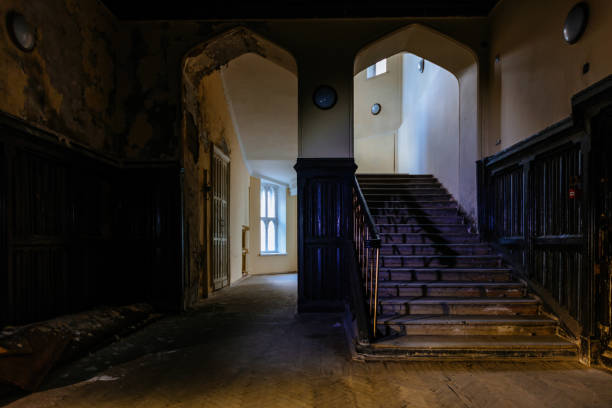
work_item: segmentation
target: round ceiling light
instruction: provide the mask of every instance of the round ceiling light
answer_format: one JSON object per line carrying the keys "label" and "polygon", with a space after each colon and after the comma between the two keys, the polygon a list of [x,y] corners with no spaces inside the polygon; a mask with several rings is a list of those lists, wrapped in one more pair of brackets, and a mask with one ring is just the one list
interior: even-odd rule
{"label": "round ceiling light", "polygon": [[24,16],[16,12],[10,12],[7,16],[7,25],[8,31],[12,40],[17,46],[19,48],[24,51],[32,51],[35,46],[36,38],[34,29],[27,21]]}
{"label": "round ceiling light", "polygon": [[588,22],[589,10],[588,6],[586,2],[581,2],[574,6],[568,14],[563,27],[563,36],[565,41],[569,44],[573,44],[577,42],[585,31]]}
{"label": "round ceiling light", "polygon": [[320,85],[315,91],[313,95],[313,101],[316,106],[321,109],[325,110],[330,109],[336,104],[337,98],[337,94],[334,88],[330,86],[326,85]]}

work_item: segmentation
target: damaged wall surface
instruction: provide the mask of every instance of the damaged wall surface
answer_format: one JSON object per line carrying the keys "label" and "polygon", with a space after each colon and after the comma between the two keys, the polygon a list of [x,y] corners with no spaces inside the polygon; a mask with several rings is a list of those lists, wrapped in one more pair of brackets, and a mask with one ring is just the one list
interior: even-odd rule
{"label": "damaged wall surface", "polygon": [[7,0],[0,3],[0,15],[4,23],[10,10],[21,13],[36,30],[36,46],[32,52],[24,52],[14,45],[6,29],[0,35],[0,92],[3,96],[0,100],[0,110],[37,126],[54,132],[62,139],[100,152],[115,153],[120,149],[121,120],[122,110],[117,108],[116,101],[117,80],[116,51],[118,47],[118,22],[97,0],[64,0],[30,1]]}

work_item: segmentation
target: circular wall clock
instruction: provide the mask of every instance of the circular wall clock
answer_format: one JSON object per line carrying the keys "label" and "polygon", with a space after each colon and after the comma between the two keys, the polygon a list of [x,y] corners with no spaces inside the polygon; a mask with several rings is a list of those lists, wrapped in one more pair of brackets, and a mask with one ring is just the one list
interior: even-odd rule
{"label": "circular wall clock", "polygon": [[378,115],[381,111],[381,105],[378,103],[376,103],[372,105],[371,109],[371,113],[374,115]]}
{"label": "circular wall clock", "polygon": [[325,110],[330,109],[336,104],[337,98],[337,94],[335,90],[331,86],[325,85],[320,85],[315,91],[313,95],[313,101],[316,106],[321,109]]}
{"label": "circular wall clock", "polygon": [[573,44],[577,42],[585,31],[588,22],[589,10],[588,6],[586,2],[579,3],[570,10],[564,24],[563,33],[564,40],[569,44]]}
{"label": "circular wall clock", "polygon": [[24,51],[32,51],[35,46],[35,30],[27,21],[24,16],[16,12],[12,12],[7,15],[7,26],[10,37],[17,47]]}

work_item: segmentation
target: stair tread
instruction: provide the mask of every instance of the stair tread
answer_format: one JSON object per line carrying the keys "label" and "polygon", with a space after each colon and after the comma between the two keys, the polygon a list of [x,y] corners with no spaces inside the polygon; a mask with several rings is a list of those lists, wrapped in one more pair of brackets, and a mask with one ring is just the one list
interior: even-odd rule
{"label": "stair tread", "polygon": [[413,271],[418,272],[430,272],[434,271],[449,272],[512,272],[512,268],[493,268],[495,267],[485,268],[481,267],[477,268],[455,267],[457,268],[425,267],[420,268],[418,267],[414,268],[410,268],[380,267],[380,271],[411,272]]}
{"label": "stair tread", "polygon": [[411,335],[388,339],[384,339],[372,344],[373,348],[426,349],[470,349],[474,348],[485,349],[506,349],[517,350],[528,349],[535,350],[558,349],[577,350],[577,346],[569,341],[557,336],[519,336],[511,335],[507,336],[501,335],[452,335],[448,336],[440,335]]}
{"label": "stair tread", "polygon": [[556,320],[540,315],[401,315],[395,314],[393,315],[382,315],[377,319],[377,323],[382,324],[428,325],[449,324],[467,324],[490,325],[559,325]]}
{"label": "stair tread", "polygon": [[440,226],[444,227],[449,226],[460,226],[467,227],[467,224],[459,223],[375,223],[376,226],[430,226],[428,227],[436,226]]}
{"label": "stair tread", "polygon": [[531,297],[511,298],[481,297],[435,297],[394,296],[390,297],[379,297],[379,302],[383,304],[438,304],[442,303],[463,304],[534,304],[540,304],[539,300]]}
{"label": "stair tread", "polygon": [[397,248],[404,247],[445,247],[449,246],[458,247],[477,247],[490,248],[490,245],[485,243],[455,243],[449,242],[447,243],[420,243],[422,244],[402,243],[394,244],[384,243],[380,246],[385,247],[399,247]]}
{"label": "stair tread", "polygon": [[383,280],[379,282],[379,287],[420,287],[424,286],[433,287],[504,287],[526,287],[522,282],[492,282],[452,281],[411,281]]}

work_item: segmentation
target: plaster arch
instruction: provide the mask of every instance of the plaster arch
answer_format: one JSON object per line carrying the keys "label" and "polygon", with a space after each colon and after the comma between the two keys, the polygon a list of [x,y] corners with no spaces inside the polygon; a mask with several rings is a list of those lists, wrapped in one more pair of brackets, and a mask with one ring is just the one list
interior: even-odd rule
{"label": "plaster arch", "polygon": [[[297,78],[297,64],[295,58],[286,50],[256,33],[241,26],[229,30],[217,36],[210,38],[190,49],[183,57],[180,67],[181,85],[180,159],[183,170],[182,182],[183,206],[183,286],[184,292],[183,307],[189,307],[208,292],[220,288],[212,285],[212,248],[210,236],[212,221],[212,203],[203,192],[203,186],[211,185],[212,157],[213,144],[230,157],[228,218],[229,266],[229,283],[235,283],[242,275],[242,226],[249,226],[250,179],[254,175],[248,165],[247,156],[233,116],[234,108],[224,79],[231,67],[232,61],[249,55],[263,58],[277,69]],[[293,233],[296,242],[298,233]]]}
{"label": "plaster arch", "polygon": [[374,41],[360,50],[355,56],[353,71],[355,75],[380,60],[402,52],[408,52],[419,56],[447,70],[457,78],[459,85],[459,194],[457,199],[464,210],[471,219],[475,221],[477,212],[477,191],[476,162],[481,156],[480,145],[481,132],[479,117],[479,96],[478,83],[479,62],[476,53],[469,47],[433,29],[421,24],[411,24]]}

